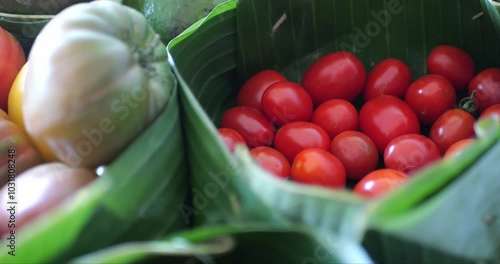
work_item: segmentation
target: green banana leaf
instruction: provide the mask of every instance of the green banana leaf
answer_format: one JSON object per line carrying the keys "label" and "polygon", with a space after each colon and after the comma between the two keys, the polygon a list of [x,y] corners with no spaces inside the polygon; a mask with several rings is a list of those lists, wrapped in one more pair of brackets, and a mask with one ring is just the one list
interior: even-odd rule
{"label": "green banana leaf", "polygon": [[31,48],[36,37],[46,24],[52,19],[53,15],[21,15],[5,13],[0,12],[0,27],[12,34],[20,43],[26,55],[28,55]]}
{"label": "green banana leaf", "polygon": [[495,0],[481,0],[481,3],[484,10],[484,13],[489,20],[494,24],[497,34],[498,38],[500,38],[500,2],[499,2]]}
{"label": "green banana leaf", "polygon": [[269,228],[258,226],[219,226],[208,228],[201,228],[191,231],[170,236],[163,240],[138,243],[130,243],[118,245],[83,256],[71,261],[73,263],[154,263],[158,262],[169,263],[283,263],[373,263],[359,244],[333,237],[328,239],[320,238],[315,234],[300,228]]}
{"label": "green banana leaf", "polygon": [[[100,176],[94,184],[81,190],[77,197],[55,211],[48,212],[46,216],[21,229],[16,231],[16,256],[12,257],[6,250],[0,252],[0,263],[58,263],[92,251],[122,242],[147,240],[160,238],[171,232],[188,228],[188,223],[179,210],[179,206],[186,203],[188,195],[188,184],[185,155],[177,94],[177,89],[164,87],[173,91],[166,108],[155,121],[142,132],[111,164],[101,167],[97,170]],[[0,247],[7,249],[10,241],[3,238]],[[172,73],[170,77],[172,86],[177,85]]]}

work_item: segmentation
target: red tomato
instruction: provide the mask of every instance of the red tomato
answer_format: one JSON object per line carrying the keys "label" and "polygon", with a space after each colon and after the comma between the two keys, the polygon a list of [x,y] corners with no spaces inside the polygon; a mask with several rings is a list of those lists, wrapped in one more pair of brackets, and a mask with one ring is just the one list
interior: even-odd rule
{"label": "red tomato", "polygon": [[253,108],[242,106],[237,106],[226,111],[222,117],[221,122],[221,128],[231,128],[238,132],[244,139],[249,148],[254,148],[260,146],[269,146],[273,142],[275,130],[270,121],[259,111]]}
{"label": "red tomato", "polygon": [[262,110],[273,123],[279,126],[292,122],[301,121],[309,121],[313,111],[313,104],[310,95],[299,85],[295,83],[287,81],[282,81],[273,84],[266,90],[262,96]]}
{"label": "red tomato", "polygon": [[495,104],[485,109],[481,114],[479,118],[480,119],[486,118],[488,117],[495,116],[495,114],[500,122],[500,104]]}
{"label": "red tomato", "polygon": [[465,150],[469,146],[477,141],[475,138],[470,138],[468,139],[464,139],[457,142],[450,146],[444,155],[444,158],[447,158],[457,156]]}
{"label": "red tomato", "polygon": [[290,176],[291,171],[291,167],[289,162],[283,154],[276,150],[270,147],[258,147],[251,150],[250,153],[252,156],[260,166],[269,172],[281,178],[286,178]]}
{"label": "red tomato", "polygon": [[355,107],[349,102],[345,100],[339,99],[333,99],[323,103],[316,108],[313,113],[311,118],[311,122],[316,124],[322,127],[329,135],[332,138],[345,131],[356,130],[358,126],[358,113]]}
{"label": "red tomato", "polygon": [[372,69],[367,78],[366,86],[363,92],[364,100],[366,102],[375,97],[382,95],[391,95],[402,99],[411,81],[411,71],[407,65],[398,59],[389,58],[380,62]]}
{"label": "red tomato", "polygon": [[369,101],[361,108],[359,118],[360,130],[371,138],[375,143],[380,154],[384,153],[385,148],[390,141],[399,136],[407,134],[416,134],[420,133],[420,126],[415,112],[403,101],[393,96],[384,95],[374,98]]}
{"label": "red tomato", "polygon": [[408,134],[406,135],[400,136],[391,141],[387,146],[384,153],[384,161],[386,168],[400,171],[409,175],[431,164],[432,163],[441,159],[441,155],[439,150],[435,143],[431,139],[419,134]]}
{"label": "red tomato", "polygon": [[372,172],[366,176],[360,181],[356,185],[352,191],[356,194],[368,198],[376,198],[381,196],[391,191],[408,180],[409,176],[402,172],[396,170],[388,169],[381,169]]}
{"label": "red tomato", "polygon": [[421,78],[412,83],[408,89],[405,96],[405,102],[414,110],[422,125],[431,125],[445,112],[453,107],[456,101],[456,93],[452,83],[445,78],[439,75],[434,75],[430,74]]}
{"label": "red tomato", "polygon": [[302,86],[308,91],[312,98],[315,105],[318,105],[330,99],[344,99],[351,102],[360,95],[365,85],[366,71],[360,60],[353,54],[349,52],[334,52],[319,59],[308,68],[303,77]]}
{"label": "red tomato", "polygon": [[322,149],[312,148],[304,150],[297,154],[297,155],[293,162],[291,172],[291,176],[293,180],[299,183],[322,186],[330,188],[345,188],[346,184],[346,175],[345,170],[340,160],[330,153]]}
{"label": "red tomato", "polygon": [[475,136],[474,127],[475,119],[470,113],[461,109],[456,108],[449,110],[439,117],[433,125],[432,125],[429,136],[436,144],[443,155],[446,152],[450,146],[459,141],[463,139],[471,138]]}
{"label": "red tomato", "polygon": [[319,148],[325,150],[329,150],[330,139],[326,131],[319,126],[315,124],[307,122],[293,122],[281,127],[276,134],[274,141],[274,148],[280,152],[292,163],[296,155],[303,150],[310,148]]}
{"label": "red tomato", "polygon": [[261,111],[261,99],[263,94],[268,87],[274,83],[287,80],[282,74],[274,70],[264,70],[254,75],[246,81],[239,91],[237,98],[238,105],[243,106],[247,106],[255,108]]}
{"label": "red tomato", "polygon": [[477,108],[482,111],[491,106],[495,104],[500,104],[500,68],[491,68],[481,72],[473,78],[470,84],[468,90],[470,96],[474,90],[476,91],[475,96],[475,103]]}
{"label": "red tomato", "polygon": [[475,70],[476,70],[474,61],[469,54],[460,48],[448,45],[441,45],[432,50],[427,59],[428,72],[431,74],[435,74],[440,75],[448,79],[454,86],[456,90],[462,90],[466,89],[475,74]]}
{"label": "red tomato", "polygon": [[235,130],[228,128],[219,128],[218,131],[219,135],[225,144],[228,149],[231,153],[234,152],[234,149],[237,144],[242,144],[246,145],[244,138]]}
{"label": "red tomato", "polygon": [[10,90],[13,84],[16,77],[23,66],[26,62],[25,54],[20,44],[16,38],[2,28],[0,26],[0,64],[1,62],[0,71],[0,108],[6,112],[8,112],[8,98]]}
{"label": "red tomato", "polygon": [[375,143],[366,135],[357,131],[345,131],[336,136],[332,141],[330,145],[330,152],[342,162],[346,171],[347,178],[355,180],[359,180],[376,169],[379,159],[379,154]]}

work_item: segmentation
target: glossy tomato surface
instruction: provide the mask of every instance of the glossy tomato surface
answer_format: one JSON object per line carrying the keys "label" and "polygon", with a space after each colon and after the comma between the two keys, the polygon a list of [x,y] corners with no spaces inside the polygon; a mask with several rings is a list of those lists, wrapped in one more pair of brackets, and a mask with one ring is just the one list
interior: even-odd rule
{"label": "glossy tomato surface", "polygon": [[286,178],[290,176],[291,170],[291,166],[289,162],[283,154],[276,150],[270,147],[257,147],[250,151],[251,156],[253,157],[260,166],[272,174],[281,178]]}
{"label": "glossy tomato surface", "polygon": [[457,109],[452,109],[446,112],[436,120],[436,122],[432,125],[429,136],[436,144],[443,155],[446,152],[450,146],[459,141],[464,139],[471,138],[475,136],[474,127],[475,120],[473,116],[469,113],[461,109],[455,108]]}
{"label": "glossy tomato surface", "polygon": [[345,131],[357,130],[358,126],[358,112],[354,105],[347,101],[342,99],[333,99],[323,103],[316,108],[313,113],[311,118],[311,122],[316,124],[322,127],[329,134],[330,138],[333,138],[339,134]]}
{"label": "glossy tomato surface", "polygon": [[302,86],[308,91],[312,98],[315,105],[318,105],[330,99],[343,99],[351,102],[360,95],[364,87],[366,78],[366,71],[360,60],[353,54],[349,52],[333,52],[319,59],[308,68],[303,77]]}
{"label": "glossy tomato surface", "polygon": [[397,59],[389,58],[380,62],[372,69],[368,75],[365,88],[363,91],[363,97],[365,102],[366,102],[375,97],[382,95],[391,95],[402,99],[411,82],[411,72],[408,66],[403,62]]}
{"label": "glossy tomato surface", "polygon": [[457,156],[459,155],[471,145],[475,143],[478,140],[474,138],[467,138],[469,139],[464,139],[457,142],[450,146],[444,155],[444,158],[447,158]]}
{"label": "glossy tomato surface", "polygon": [[468,90],[470,96],[472,91],[476,91],[475,96],[475,103],[477,108],[482,111],[491,106],[495,104],[500,104],[500,68],[491,68],[481,72],[473,78],[470,84]]}
{"label": "glossy tomato surface", "polygon": [[366,176],[360,181],[356,185],[352,191],[356,194],[368,198],[377,198],[384,195],[393,190],[408,180],[409,176],[402,172],[396,170],[388,169],[381,169],[372,172]]}
{"label": "glossy tomato surface", "polygon": [[7,31],[0,27],[0,96],[0,108],[8,113],[8,100],[9,92],[16,77],[26,61],[25,55],[21,45],[17,39]]}
{"label": "glossy tomato surface", "polygon": [[221,128],[230,128],[236,131],[244,138],[247,145],[250,148],[261,146],[269,146],[273,142],[275,130],[270,121],[260,112],[254,108],[242,106],[237,106],[226,111],[223,115],[221,121]]}
{"label": "glossy tomato surface", "polygon": [[387,146],[384,153],[384,161],[386,168],[400,171],[410,175],[441,159],[441,155],[439,150],[435,143],[431,139],[419,134],[408,134],[406,135],[400,136],[391,141]]}
{"label": "glossy tomato surface", "polygon": [[346,177],[345,170],[340,160],[330,153],[322,149],[311,148],[300,152],[293,161],[291,176],[293,180],[299,183],[314,185],[317,185],[330,188],[345,188],[346,184]]}
{"label": "glossy tomato surface", "polygon": [[417,117],[414,111],[402,100],[393,96],[384,95],[374,98],[368,102],[361,108],[359,118],[360,130],[371,138],[374,142],[380,154],[384,153],[385,148],[390,141],[399,136],[407,134],[416,134],[420,133],[420,125]]}
{"label": "glossy tomato surface", "polygon": [[345,131],[336,136],[332,141],[330,145],[330,152],[340,160],[344,166],[347,178],[354,180],[359,180],[377,168],[379,158],[379,154],[375,143],[366,135],[357,131]]}
{"label": "glossy tomato surface", "polygon": [[500,104],[496,104],[489,107],[482,112],[479,118],[480,119],[486,118],[494,116],[497,116],[498,120],[500,120]]}
{"label": "glossy tomato surface", "polygon": [[228,128],[218,128],[218,133],[227,148],[230,152],[234,152],[234,149],[237,144],[247,145],[244,139],[236,130]]}
{"label": "glossy tomato surface", "polygon": [[270,121],[279,126],[292,122],[301,121],[309,121],[313,111],[313,104],[310,95],[299,85],[295,83],[287,81],[283,81],[271,84],[262,96],[262,109],[263,111]]}
{"label": "glossy tomato surface", "polygon": [[475,74],[476,67],[473,59],[467,52],[457,47],[449,45],[441,45],[434,48],[428,56],[427,61],[428,72],[431,74],[435,74],[440,75],[448,79],[454,86],[456,90],[462,90],[466,89]]}
{"label": "glossy tomato surface", "polygon": [[264,70],[249,78],[243,85],[239,91],[237,98],[238,105],[252,107],[261,111],[261,99],[263,94],[268,87],[272,84],[281,81],[286,81],[287,79],[280,73],[275,70]]}
{"label": "glossy tomato surface", "polygon": [[439,75],[430,74],[421,78],[412,83],[406,92],[404,100],[415,112],[419,120],[422,125],[431,125],[445,112],[453,107],[456,102],[456,93],[453,84],[445,78]]}
{"label": "glossy tomato surface", "polygon": [[280,152],[292,163],[296,155],[303,150],[310,148],[317,148],[325,150],[329,150],[330,139],[326,131],[317,125],[309,122],[293,122],[281,127],[276,134],[274,141],[274,148]]}

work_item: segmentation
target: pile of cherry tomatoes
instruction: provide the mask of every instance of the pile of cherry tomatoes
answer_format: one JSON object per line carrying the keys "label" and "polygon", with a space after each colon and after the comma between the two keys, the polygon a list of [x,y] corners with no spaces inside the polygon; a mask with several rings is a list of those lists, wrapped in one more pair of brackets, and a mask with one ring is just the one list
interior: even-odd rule
{"label": "pile of cherry tomatoes", "polygon": [[447,156],[456,155],[475,141],[474,124],[478,118],[500,113],[500,68],[491,68],[477,73],[475,62],[469,54],[458,47],[443,45],[433,48],[427,59],[428,74],[413,81],[410,69],[405,63],[397,59],[389,58],[379,62],[367,73],[363,64],[354,54],[347,52],[333,52],[314,62],[306,71],[300,84],[289,81],[276,70],[264,70],[249,78],[240,89],[237,99],[238,105],[228,110],[223,114],[218,132],[231,153],[236,144],[245,144],[258,164],[274,175],[300,183],[318,185],[331,188],[346,188],[346,182],[351,181],[355,183],[353,192],[364,197],[378,197],[406,181],[418,171]]}

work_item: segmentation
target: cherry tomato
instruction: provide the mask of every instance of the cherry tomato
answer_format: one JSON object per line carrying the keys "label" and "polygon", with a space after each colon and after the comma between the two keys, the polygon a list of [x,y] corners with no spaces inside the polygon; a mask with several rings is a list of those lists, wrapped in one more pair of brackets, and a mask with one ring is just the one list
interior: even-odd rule
{"label": "cherry tomato", "polygon": [[500,104],[500,68],[491,68],[481,72],[471,80],[468,90],[470,96],[472,91],[476,91],[475,96],[475,103],[477,108],[481,111],[483,111],[487,108],[495,104]]}
{"label": "cherry tomato", "polygon": [[343,99],[351,102],[360,95],[365,85],[366,71],[360,60],[353,54],[349,52],[333,52],[319,59],[308,68],[303,77],[302,86],[308,91],[312,98],[315,105],[318,105],[330,99]]}
{"label": "cherry tomato", "polygon": [[341,99],[333,99],[323,103],[316,108],[313,113],[311,118],[311,122],[316,124],[322,127],[329,135],[332,138],[345,131],[356,130],[358,127],[358,113],[355,107],[349,102],[345,100]]}
{"label": "cherry tomato", "polygon": [[481,119],[493,116],[497,116],[497,117],[500,122],[500,104],[495,104],[485,109],[481,114],[479,118],[480,119]]}
{"label": "cherry tomato", "polygon": [[218,128],[218,133],[221,138],[228,149],[232,154],[234,150],[234,149],[237,144],[241,144],[246,145],[244,138],[239,134],[236,130],[228,128]]}
{"label": "cherry tomato", "polygon": [[252,107],[262,112],[261,103],[261,99],[263,94],[268,87],[272,84],[281,81],[286,81],[287,79],[280,73],[274,70],[264,70],[254,75],[245,82],[239,91],[237,98],[238,105]]}
{"label": "cherry tomato", "polygon": [[468,112],[457,108],[449,110],[439,117],[433,125],[432,125],[429,136],[436,144],[443,155],[447,151],[449,147],[460,140],[474,137],[475,133],[473,128],[475,121],[474,117]]}
{"label": "cherry tomato", "polygon": [[346,184],[346,175],[345,170],[340,160],[330,153],[322,149],[312,148],[304,150],[297,154],[297,155],[293,162],[291,172],[291,176],[293,180],[299,183],[322,186],[330,188],[345,188]]}
{"label": "cherry tomato", "polygon": [[392,140],[387,146],[384,153],[384,161],[386,168],[400,171],[410,175],[419,170],[441,159],[441,155],[439,150],[435,143],[431,139],[419,134],[409,134],[400,136]]}
{"label": "cherry tomato", "polygon": [[414,110],[422,125],[431,125],[445,112],[453,107],[456,101],[456,93],[452,83],[445,78],[439,75],[430,74],[421,78],[412,83],[405,94],[405,102]]}
{"label": "cherry tomato", "polygon": [[467,138],[469,139],[464,139],[457,142],[450,146],[444,155],[444,158],[447,158],[457,156],[470,146],[470,145],[475,143],[477,140],[474,138]]}
{"label": "cherry tomato", "polygon": [[251,150],[250,153],[255,160],[256,160],[259,165],[269,172],[281,178],[286,178],[290,176],[291,171],[291,167],[289,162],[283,154],[276,150],[270,147],[258,147]]}
{"label": "cherry tomato", "polygon": [[309,121],[313,111],[313,105],[312,100],[308,93],[299,85],[295,83],[287,81],[283,81],[271,84],[262,96],[262,110],[273,123],[279,126],[292,122],[301,121]]}
{"label": "cherry tomato", "polygon": [[416,134],[420,133],[420,126],[415,112],[403,101],[394,96],[384,95],[374,98],[369,101],[361,108],[359,118],[360,130],[371,138],[374,142],[380,154],[384,153],[385,148],[390,141],[399,136],[407,134]]}
{"label": "cherry tomato", "polygon": [[392,58],[388,58],[378,63],[370,72],[367,78],[366,86],[363,92],[364,100],[366,102],[375,97],[382,95],[391,95],[401,99],[404,97],[405,93],[411,82],[411,72],[408,66],[400,60]]}
{"label": "cherry tomato", "polygon": [[242,106],[237,106],[226,111],[222,117],[221,124],[221,128],[230,128],[235,130],[244,138],[246,143],[249,148],[254,148],[260,146],[269,146],[273,142],[275,130],[270,121],[260,112],[254,108]]}
{"label": "cherry tomato", "polygon": [[475,70],[476,70],[474,61],[468,53],[458,47],[447,45],[440,45],[432,50],[427,59],[427,66],[429,74],[435,74],[440,75],[448,79],[454,86],[456,90],[462,90],[466,89],[475,74]]}
{"label": "cherry tomato", "polygon": [[25,63],[26,59],[23,49],[18,40],[11,34],[0,27],[0,61],[1,65],[0,70],[0,108],[8,113],[8,95],[13,83],[19,72]]}
{"label": "cherry tomato", "polygon": [[390,169],[382,169],[371,172],[367,175],[360,181],[356,185],[352,191],[356,194],[368,198],[377,198],[386,194],[399,186],[404,183],[409,179],[409,176],[402,172],[396,170]]}
{"label": "cherry tomato", "polygon": [[379,159],[379,154],[375,143],[366,135],[357,131],[345,131],[336,136],[332,141],[330,145],[330,152],[342,162],[346,171],[347,178],[354,180],[359,180],[376,169]]}
{"label": "cherry tomato", "polygon": [[274,147],[286,157],[290,163],[292,163],[296,155],[303,150],[310,148],[319,148],[325,150],[329,150],[330,139],[326,131],[319,126],[312,123],[299,121],[287,124],[279,129],[274,140]]}

